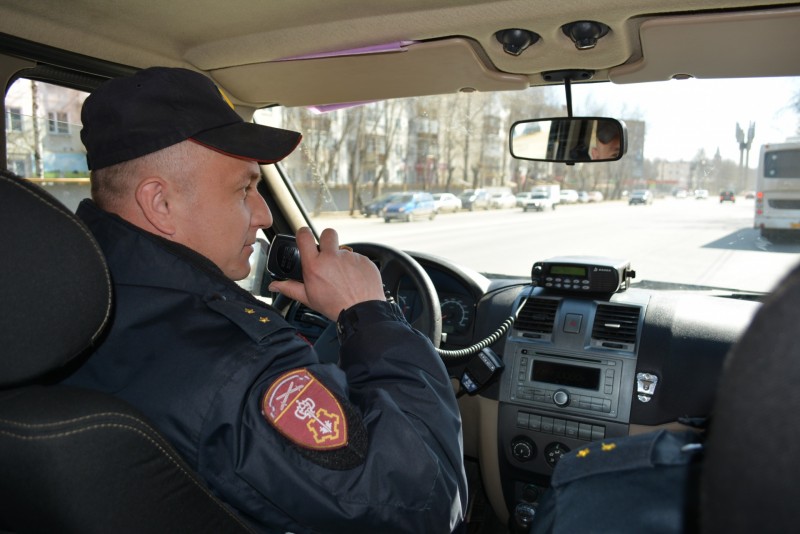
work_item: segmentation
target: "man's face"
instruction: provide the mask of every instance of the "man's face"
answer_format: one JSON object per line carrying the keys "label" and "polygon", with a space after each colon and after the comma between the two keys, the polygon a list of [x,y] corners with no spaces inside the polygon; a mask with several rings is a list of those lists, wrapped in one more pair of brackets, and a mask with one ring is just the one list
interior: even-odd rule
{"label": "man's face", "polygon": [[598,140],[596,147],[592,147],[592,159],[597,160],[608,160],[617,158],[619,156],[620,146],[620,142],[619,138],[613,138],[607,143],[603,143]]}
{"label": "man's face", "polygon": [[260,178],[259,168],[256,162],[238,159],[209,150],[201,165],[197,165],[195,175],[192,179],[194,191],[173,204],[178,230],[173,239],[203,255],[212,261],[231,279],[240,280],[246,277],[250,270],[249,257],[253,250],[257,229],[272,226],[272,216],[263,198],[255,189]]}

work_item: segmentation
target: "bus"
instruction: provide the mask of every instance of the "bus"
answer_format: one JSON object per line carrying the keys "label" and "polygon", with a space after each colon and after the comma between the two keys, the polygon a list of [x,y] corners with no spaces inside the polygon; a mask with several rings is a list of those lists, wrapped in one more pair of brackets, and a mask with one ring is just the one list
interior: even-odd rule
{"label": "bus", "polygon": [[800,139],[794,139],[790,142],[769,144],[762,145],[756,181],[754,228],[759,229],[762,237],[773,240],[781,234],[791,231],[800,231]]}

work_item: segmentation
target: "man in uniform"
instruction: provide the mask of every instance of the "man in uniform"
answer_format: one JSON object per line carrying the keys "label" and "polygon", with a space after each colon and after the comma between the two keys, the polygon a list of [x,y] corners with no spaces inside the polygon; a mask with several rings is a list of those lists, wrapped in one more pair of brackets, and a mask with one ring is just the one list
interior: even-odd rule
{"label": "man in uniform", "polygon": [[385,300],[379,272],[369,259],[339,247],[337,232],[325,229],[317,247],[310,229],[297,232],[304,282],[274,282],[271,287],[337,321],[341,366],[320,363],[314,349],[276,312],[233,282],[247,276],[256,231],[272,225],[272,215],[256,188],[260,175],[259,163],[275,163],[290,153],[301,140],[298,133],[243,122],[217,87],[206,76],[184,69],[152,68],[103,84],[84,103],[82,136],[92,174],[92,200],[83,201],[78,212],[104,250],[114,282],[115,307],[110,331],[95,353],[65,382],[117,394],[147,414],[221,499],[235,508],[258,530],[304,532],[450,532],[463,517],[467,499],[459,412],[446,370],[428,338],[410,327],[397,306]]}

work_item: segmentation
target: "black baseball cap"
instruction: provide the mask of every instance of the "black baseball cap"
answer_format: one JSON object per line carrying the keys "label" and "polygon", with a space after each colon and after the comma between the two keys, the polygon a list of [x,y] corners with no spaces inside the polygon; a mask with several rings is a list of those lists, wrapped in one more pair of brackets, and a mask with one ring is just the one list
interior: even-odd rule
{"label": "black baseball cap", "polygon": [[234,110],[229,100],[209,78],[197,72],[181,68],[151,67],[140,71],[132,76],[109,80],[93,92],[84,103],[82,111],[83,128],[81,138],[87,150],[87,161],[90,169],[99,169],[137,158],[189,139],[214,150],[230,156],[266,164],[279,161],[292,152],[303,137],[297,132],[245,122]]}

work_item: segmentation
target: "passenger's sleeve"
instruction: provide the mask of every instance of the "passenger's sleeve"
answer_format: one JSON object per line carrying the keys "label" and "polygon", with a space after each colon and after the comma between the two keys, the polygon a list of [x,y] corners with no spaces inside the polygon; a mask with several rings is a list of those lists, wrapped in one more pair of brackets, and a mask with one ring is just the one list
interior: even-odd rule
{"label": "passenger's sleeve", "polygon": [[251,362],[243,362],[243,368],[217,396],[198,449],[204,452],[199,470],[224,499],[258,525],[294,532],[399,532],[449,533],[464,516],[467,496],[460,416],[446,368],[428,339],[408,325],[396,305],[375,301],[355,306],[356,322],[342,337],[341,367],[314,362],[313,351],[288,328],[262,341],[270,346],[268,371],[252,383]]}

